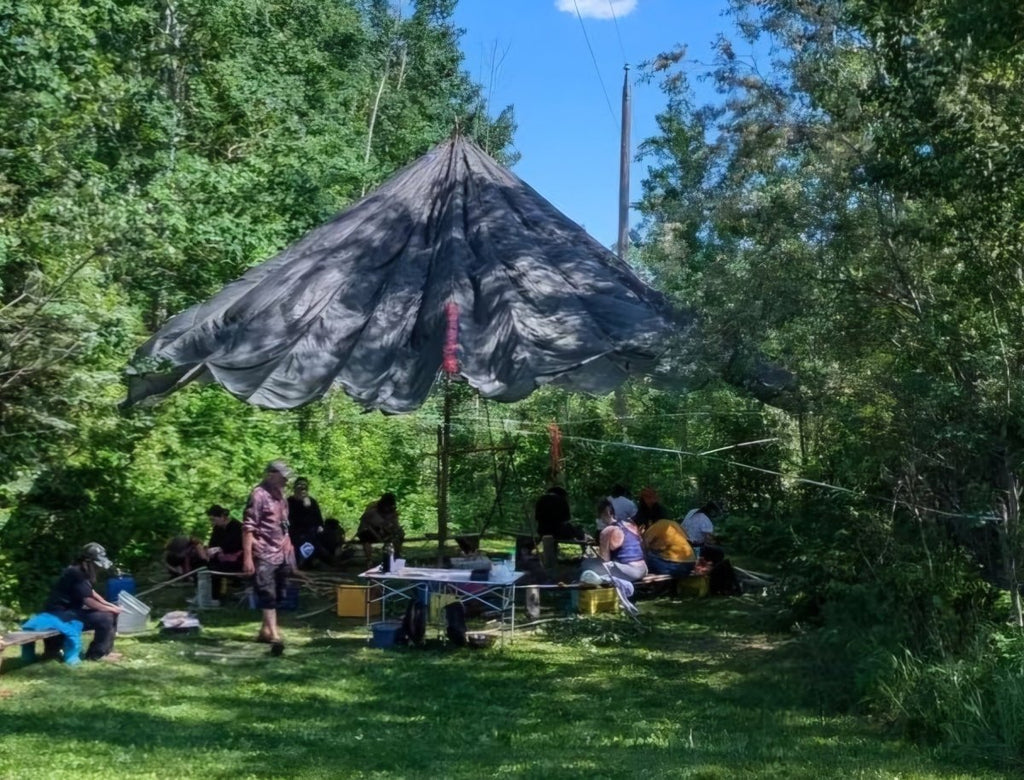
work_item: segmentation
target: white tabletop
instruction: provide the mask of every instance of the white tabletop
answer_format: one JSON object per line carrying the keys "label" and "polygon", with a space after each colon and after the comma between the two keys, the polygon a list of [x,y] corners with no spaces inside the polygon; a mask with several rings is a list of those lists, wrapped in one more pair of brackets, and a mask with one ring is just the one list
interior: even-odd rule
{"label": "white tabletop", "polygon": [[472,580],[472,570],[464,569],[413,567],[405,567],[399,570],[385,573],[376,567],[361,573],[361,577],[378,580],[407,580],[446,583],[468,583],[484,585],[512,585],[526,573],[514,570],[510,575],[504,570],[499,570],[504,576],[500,579]]}

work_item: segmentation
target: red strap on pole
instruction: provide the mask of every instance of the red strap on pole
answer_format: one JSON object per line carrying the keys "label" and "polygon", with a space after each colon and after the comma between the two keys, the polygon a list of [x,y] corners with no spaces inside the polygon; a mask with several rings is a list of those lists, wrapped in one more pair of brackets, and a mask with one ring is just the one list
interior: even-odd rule
{"label": "red strap on pole", "polygon": [[458,337],[458,305],[452,302],[445,303],[446,330],[444,346],[442,368],[448,375],[455,375],[459,369],[457,357]]}
{"label": "red strap on pole", "polygon": [[550,442],[550,471],[552,481],[555,481],[562,468],[561,432],[557,424],[551,423],[548,427]]}

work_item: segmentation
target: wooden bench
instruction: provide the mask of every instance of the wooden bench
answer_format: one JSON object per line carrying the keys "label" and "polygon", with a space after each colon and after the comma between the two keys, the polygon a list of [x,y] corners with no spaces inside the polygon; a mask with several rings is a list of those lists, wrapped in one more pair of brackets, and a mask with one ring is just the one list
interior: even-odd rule
{"label": "wooden bench", "polygon": [[[709,578],[707,574],[691,574],[684,577],[675,577],[664,574],[649,574],[642,579],[633,583],[636,596],[648,598],[653,598],[665,595],[692,595],[698,597],[708,596],[709,590]],[[539,583],[516,585],[516,590],[524,590],[527,594],[527,613],[532,618],[530,606],[531,593],[536,595],[532,597],[538,600],[541,591],[569,594],[575,592],[601,590],[609,590],[612,586],[607,584],[597,585],[580,582],[560,582],[556,583]],[[534,603],[534,610],[539,609],[539,601]]]}
{"label": "wooden bench", "polygon": [[708,574],[692,574],[682,577],[675,577],[665,574],[649,574],[633,584],[639,596],[654,597],[665,595],[680,595],[684,594],[702,597],[708,595],[710,583]]}
{"label": "wooden bench", "polygon": [[[21,646],[21,659],[24,665],[35,662],[38,658],[36,643],[41,642],[49,638],[62,636],[61,632],[54,630],[33,631],[21,630],[8,633],[0,637],[0,672],[2,669],[4,651],[9,647]],[[91,628],[83,632],[83,641],[86,634],[92,634]]]}
{"label": "wooden bench", "polygon": [[633,583],[635,591],[638,596],[653,597],[663,595],[674,590],[673,585],[678,578],[665,574],[647,574],[644,578]]}
{"label": "wooden bench", "polygon": [[53,630],[47,631],[17,631],[6,634],[0,637],[0,670],[2,672],[3,654],[7,647],[21,646],[21,659],[25,664],[34,662],[37,658],[36,643],[52,637],[61,636],[60,632]]}

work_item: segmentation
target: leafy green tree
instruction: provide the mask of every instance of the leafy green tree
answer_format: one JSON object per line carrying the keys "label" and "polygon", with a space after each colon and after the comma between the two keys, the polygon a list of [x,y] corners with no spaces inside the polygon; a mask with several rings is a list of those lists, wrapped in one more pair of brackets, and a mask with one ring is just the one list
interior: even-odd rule
{"label": "leafy green tree", "polygon": [[[434,500],[419,479],[425,473],[417,429],[381,423],[378,431],[357,423],[339,430],[327,419],[305,413],[270,416],[227,403],[214,392],[189,393],[158,408],[121,417],[114,408],[122,393],[119,375],[135,347],[168,316],[209,295],[328,217],[461,124],[489,134],[499,155],[515,126],[510,111],[493,120],[480,114],[479,90],[461,70],[451,2],[423,2],[395,26],[407,54],[403,71],[391,68],[381,123],[365,156],[371,106],[380,83],[381,31],[373,13],[385,4],[346,0],[323,4],[300,0],[178,0],[74,3],[29,1],[0,4],[0,101],[0,464],[0,551],[11,577],[0,582],[0,600],[31,594],[86,539],[98,534],[127,561],[150,555],[172,531],[205,524],[201,510],[215,498],[236,508],[267,459],[290,456],[308,470],[338,514],[358,517],[369,489],[402,488],[414,506]],[[317,469],[313,455],[320,446],[329,460]]]}
{"label": "leafy green tree", "polygon": [[[1019,15],[1001,3],[780,2],[734,4],[741,33],[753,44],[772,39],[773,66],[765,72],[723,38],[712,79],[727,99],[719,106],[695,107],[675,52],[650,63],[669,96],[659,135],[646,145],[654,164],[642,205],[649,217],[643,257],[686,302],[696,307],[713,348],[725,356],[763,355],[795,370],[801,383],[789,471],[853,491],[836,501],[811,484],[792,491],[790,533],[802,567],[796,593],[802,616],[845,621],[848,635],[866,636],[862,622],[885,614],[886,640],[940,653],[956,650],[986,613],[977,582],[953,572],[971,571],[962,553],[950,545],[950,534],[967,542],[971,517],[990,512],[1001,517],[1007,553],[1005,572],[1012,572],[1020,551],[1017,502],[1020,461],[1019,317],[1020,103]],[[844,600],[865,597],[876,599],[869,609],[843,609]]]}

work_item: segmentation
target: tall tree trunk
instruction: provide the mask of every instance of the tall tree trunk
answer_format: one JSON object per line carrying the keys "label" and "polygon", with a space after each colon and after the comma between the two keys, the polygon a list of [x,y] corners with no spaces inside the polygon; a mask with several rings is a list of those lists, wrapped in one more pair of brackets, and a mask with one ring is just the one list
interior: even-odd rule
{"label": "tall tree trunk", "polygon": [[1008,453],[1004,451],[1002,463],[1006,494],[1002,509],[1002,532],[1000,536],[1004,570],[1007,578],[1014,618],[1018,628],[1024,628],[1024,609],[1022,605],[1018,567],[1018,552],[1020,548],[1020,508],[1021,486],[1020,481],[1013,469]]}
{"label": "tall tree trunk", "polygon": [[[367,140],[364,155],[364,165],[368,164],[371,152],[374,129],[382,95],[388,77],[390,58],[385,64],[384,70],[380,81],[371,112],[368,129]],[[364,180],[361,196],[365,196],[368,185]]]}

